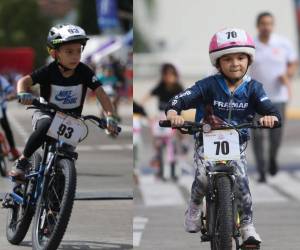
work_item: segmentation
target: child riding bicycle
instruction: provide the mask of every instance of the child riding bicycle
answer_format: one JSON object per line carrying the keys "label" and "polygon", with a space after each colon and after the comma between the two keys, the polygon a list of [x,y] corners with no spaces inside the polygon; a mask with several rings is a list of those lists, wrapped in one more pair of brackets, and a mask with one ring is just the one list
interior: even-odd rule
{"label": "child riding bicycle", "polygon": [[[57,105],[61,109],[80,115],[82,111],[87,89],[89,88],[95,91],[96,95],[104,110],[108,126],[108,131],[113,134],[117,134],[117,123],[113,117],[113,108],[108,96],[104,92],[99,81],[92,70],[86,65],[80,62],[81,55],[88,39],[85,32],[81,27],[69,24],[60,24],[51,28],[48,34],[47,43],[48,52],[55,61],[34,71],[31,75],[27,75],[21,78],[18,82],[17,90],[20,103],[24,105],[31,105],[34,98],[30,91],[31,85],[40,84],[40,101]],[[15,166],[10,173],[16,180],[23,181],[25,178],[25,171],[30,168],[29,158],[43,143],[53,118],[51,114],[44,112],[37,111],[33,114],[32,121],[34,131],[30,136],[26,144],[22,155],[16,162]]]}
{"label": "child riding bicycle", "polygon": [[[269,127],[273,127],[275,122],[280,122],[280,115],[266,95],[261,83],[251,78],[246,74],[249,67],[254,60],[255,48],[253,41],[250,35],[243,30],[234,28],[227,28],[216,33],[212,38],[210,42],[209,53],[212,65],[216,67],[219,73],[203,79],[195,83],[195,85],[187,89],[170,100],[166,109],[167,120],[170,120],[173,127],[180,126],[184,123],[184,118],[180,115],[181,111],[193,108],[197,109],[195,120],[198,122],[203,121],[215,126],[225,123],[238,124],[245,122],[256,112],[262,115],[260,122],[263,126]],[[196,138],[194,159],[196,170],[195,178],[192,186],[191,197],[188,208],[185,215],[185,228],[187,232],[196,232],[200,231],[200,217],[203,199],[207,188],[207,177],[205,174],[205,167],[214,163],[205,161],[203,155],[203,144],[200,137]],[[237,183],[237,196],[240,204],[241,222],[241,235],[244,243],[249,243],[260,244],[261,240],[260,236],[257,234],[253,224],[253,212],[252,201],[247,174],[246,152],[242,152],[240,160],[230,162],[236,166]],[[248,130],[242,130],[239,138],[241,146],[249,139]]]}
{"label": "child riding bicycle", "polygon": [[9,83],[7,79],[0,75],[0,122],[3,129],[8,142],[10,148],[9,151],[9,160],[13,160],[12,161],[16,160],[20,156],[19,152],[16,147],[14,138],[9,121],[7,117],[7,101],[13,100],[16,96],[13,86]]}

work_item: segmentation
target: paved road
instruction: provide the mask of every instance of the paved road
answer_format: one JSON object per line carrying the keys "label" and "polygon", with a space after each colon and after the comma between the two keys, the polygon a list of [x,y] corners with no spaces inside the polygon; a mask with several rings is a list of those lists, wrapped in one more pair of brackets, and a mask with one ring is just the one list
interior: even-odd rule
{"label": "paved road", "polygon": [[[148,250],[152,249],[161,250],[204,249],[209,249],[208,243],[201,243],[198,234],[188,234],[184,232],[183,225],[184,213],[189,197],[191,184],[193,180],[192,171],[192,167],[188,165],[183,166],[183,173],[177,183],[169,181],[165,182],[157,180],[151,172],[154,170],[149,167],[149,161],[152,155],[150,132],[146,128],[144,131],[144,146],[141,150],[140,167],[139,185],[135,187],[133,243],[136,249]],[[248,151],[249,173],[251,189],[254,203],[254,216],[257,229],[264,241],[261,249],[271,250],[280,249],[285,249],[294,250],[299,248],[300,240],[298,236],[300,224],[300,216],[299,212],[300,206],[300,158],[299,151],[300,147],[298,130],[300,121],[295,120],[286,122],[285,134],[282,148],[279,155],[279,162],[282,170],[278,175],[272,178],[269,176],[267,184],[259,184],[256,182],[257,176],[255,171],[252,150],[249,144]],[[188,157],[190,165],[191,165],[191,153]]]}
{"label": "paved road", "polygon": [[[76,200],[70,222],[67,232],[59,249],[108,249],[132,249],[132,219],[133,215],[132,192],[132,139],[131,130],[132,122],[131,115],[132,109],[130,104],[124,104],[120,111],[123,118],[122,123],[124,132],[116,139],[109,138],[104,132],[89,123],[89,137],[82,143],[78,147],[79,158],[76,165],[78,177],[77,192],[77,198],[81,199],[90,198],[96,198],[101,200]],[[31,132],[31,111],[25,111],[23,106],[12,103],[9,107],[9,116],[15,135],[17,144],[21,150],[24,146],[24,142]],[[21,249],[31,249],[31,232],[28,234],[22,247],[10,246],[7,242],[5,235],[6,210],[1,209],[0,212],[0,250]],[[0,179],[0,194],[10,190],[10,184],[8,180]],[[96,105],[88,104],[85,108],[84,113],[97,114]],[[101,198],[113,198],[113,200],[106,199],[102,200]]]}

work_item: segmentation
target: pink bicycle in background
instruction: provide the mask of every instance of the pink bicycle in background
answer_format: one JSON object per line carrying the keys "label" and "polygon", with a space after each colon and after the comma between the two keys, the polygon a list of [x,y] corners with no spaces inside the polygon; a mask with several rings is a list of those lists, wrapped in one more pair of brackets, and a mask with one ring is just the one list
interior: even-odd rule
{"label": "pink bicycle in background", "polygon": [[156,176],[164,180],[170,178],[176,182],[178,178],[176,171],[176,156],[175,158],[176,150],[176,130],[169,128],[164,128],[159,126],[159,120],[165,119],[165,114],[162,112],[152,120],[151,125],[151,130],[154,141],[155,154],[156,154],[153,160],[151,165],[157,168]]}

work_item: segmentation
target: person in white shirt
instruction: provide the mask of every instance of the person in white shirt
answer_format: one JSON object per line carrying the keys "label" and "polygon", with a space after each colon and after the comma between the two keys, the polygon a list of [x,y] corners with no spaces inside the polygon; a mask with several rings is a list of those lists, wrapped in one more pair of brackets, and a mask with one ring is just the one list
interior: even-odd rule
{"label": "person in white shirt", "polygon": [[[258,35],[255,40],[256,51],[255,60],[250,69],[250,73],[251,77],[263,83],[264,83],[264,88],[268,96],[280,112],[282,119],[282,124],[284,124],[284,120],[286,104],[291,97],[291,79],[294,75],[297,68],[297,55],[290,42],[285,38],[273,33],[274,25],[274,18],[272,14],[268,12],[258,14],[256,22],[258,33]],[[259,130],[253,131],[253,147],[258,171],[260,176],[258,180],[260,182],[266,182],[266,160],[268,160],[268,168],[269,172],[273,177],[278,171],[278,165],[276,159],[281,142],[282,134],[282,127],[273,130],[269,130],[269,150],[268,159],[264,159],[263,135],[265,131]]]}

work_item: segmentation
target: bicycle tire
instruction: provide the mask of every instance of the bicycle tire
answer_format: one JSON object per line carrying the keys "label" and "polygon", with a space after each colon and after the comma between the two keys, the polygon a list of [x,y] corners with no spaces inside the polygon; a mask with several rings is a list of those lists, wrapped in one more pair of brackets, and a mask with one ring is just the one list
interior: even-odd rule
{"label": "bicycle tire", "polygon": [[7,175],[7,166],[5,158],[3,151],[2,145],[3,146],[1,143],[0,148],[0,172],[1,176],[6,177]]}
{"label": "bicycle tire", "polygon": [[[34,208],[29,206],[27,206],[27,207],[15,204],[15,207],[11,208],[8,209],[6,228],[6,235],[7,239],[10,243],[14,245],[18,245],[22,242],[26,235],[30,226],[34,212]],[[34,169],[36,169],[39,165],[42,159],[39,153],[34,153],[30,159],[30,161]],[[23,194],[27,192],[27,188],[29,188],[29,184],[25,184],[24,186],[23,184]],[[17,225],[13,225],[15,224],[19,221],[20,219],[20,221]]]}
{"label": "bicycle tire", "polygon": [[[72,211],[76,188],[76,171],[74,162],[68,159],[60,159],[57,163],[57,169],[61,173],[54,175],[53,181],[50,180],[48,184],[48,188],[45,196],[40,196],[35,213],[33,226],[32,229],[32,242],[34,250],[50,250],[57,249],[63,237],[69,221]],[[51,193],[58,191],[57,195],[58,201],[60,198],[60,207],[59,211],[52,210],[50,202],[54,204],[54,199],[51,195]],[[57,214],[57,220],[52,224],[50,220],[54,221],[55,214]],[[62,184],[62,178],[64,178],[63,188],[58,186]],[[59,188],[56,191],[52,191],[57,188]]]}
{"label": "bicycle tire", "polygon": [[233,226],[233,212],[231,192],[231,181],[228,176],[224,175],[225,176],[220,176],[216,178],[217,196],[217,202],[218,204],[216,209],[216,213],[213,234],[211,245],[212,250],[232,250]]}

